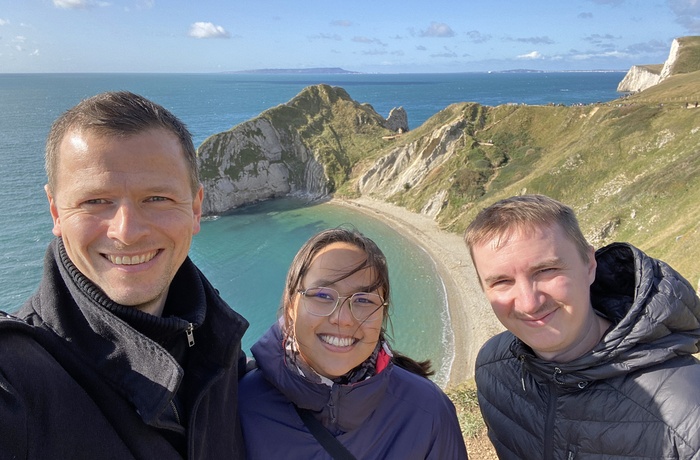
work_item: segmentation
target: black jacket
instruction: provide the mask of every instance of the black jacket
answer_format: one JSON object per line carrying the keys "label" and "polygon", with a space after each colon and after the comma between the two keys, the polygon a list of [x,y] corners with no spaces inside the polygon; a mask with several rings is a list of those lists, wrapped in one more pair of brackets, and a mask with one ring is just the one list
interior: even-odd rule
{"label": "black jacket", "polygon": [[[230,309],[190,260],[185,261],[173,280],[166,305],[185,301],[184,314],[162,320],[172,329],[173,324],[182,331],[171,340],[160,344],[135,329],[116,312],[127,318],[131,309],[116,305],[74,267],[57,238],[50,246],[45,261],[44,275],[38,290],[21,309],[19,314],[25,321],[4,319],[0,323],[0,459],[181,459],[230,459],[245,458],[237,410],[238,376],[244,361],[241,351],[241,338],[248,325],[247,321]],[[165,347],[180,350],[182,366]],[[191,325],[194,345],[187,348],[187,330]],[[152,317],[156,325],[142,328],[151,332],[161,326],[156,317]]]}
{"label": "black jacket", "polygon": [[480,406],[499,457],[503,459],[584,459],[594,458],[617,459],[700,459],[700,363],[691,355],[699,351],[700,335],[700,301],[689,283],[665,263],[649,257],[632,245],[615,243],[596,252],[598,265],[596,279],[590,289],[593,307],[614,323],[594,349],[569,363],[559,364],[538,359],[529,348],[507,331],[498,335],[485,344],[477,358],[476,379]]}

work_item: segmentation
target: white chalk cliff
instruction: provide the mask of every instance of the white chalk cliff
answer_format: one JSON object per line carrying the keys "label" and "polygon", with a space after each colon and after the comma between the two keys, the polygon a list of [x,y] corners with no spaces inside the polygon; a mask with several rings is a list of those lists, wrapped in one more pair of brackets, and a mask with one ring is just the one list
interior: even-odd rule
{"label": "white chalk cliff", "polygon": [[220,213],[245,204],[295,193],[303,193],[313,196],[321,196],[328,193],[327,182],[322,168],[294,131],[278,131],[266,118],[256,118],[229,131],[218,134],[207,139],[198,149],[202,180],[205,190],[203,209],[205,215]]}
{"label": "white chalk cliff", "polygon": [[344,89],[325,85],[319,85],[306,88],[290,102],[263,112],[260,116],[206,139],[198,149],[200,177],[205,189],[203,208],[204,215],[219,214],[246,204],[287,195],[301,195],[312,198],[319,198],[334,192],[335,182],[344,182],[350,172],[348,156],[355,154],[351,150],[356,147],[346,144],[353,134],[363,133],[379,140],[384,135],[397,131],[404,132],[408,130],[406,112],[401,108],[392,110],[389,121],[377,114],[369,104],[360,104],[352,100]]}
{"label": "white chalk cliff", "polygon": [[673,69],[677,59],[681,45],[679,39],[674,39],[672,43],[668,58],[663,65],[638,65],[632,66],[618,86],[617,92],[638,92],[648,88],[657,84],[664,80],[673,74]]}

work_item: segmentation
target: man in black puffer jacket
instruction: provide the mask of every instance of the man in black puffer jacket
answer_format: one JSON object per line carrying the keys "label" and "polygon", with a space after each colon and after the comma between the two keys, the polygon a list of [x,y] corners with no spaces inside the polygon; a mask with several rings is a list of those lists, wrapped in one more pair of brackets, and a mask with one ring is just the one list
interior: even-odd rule
{"label": "man in black puffer jacket", "polygon": [[586,458],[624,459],[699,459],[700,451],[700,363],[693,355],[700,350],[700,302],[691,285],[667,264],[650,257],[629,244],[614,243],[595,252],[582,235],[572,208],[542,195],[527,195],[505,199],[481,211],[464,235],[484,292],[500,322],[508,329],[487,342],[479,352],[476,365],[476,380],[480,407],[500,459],[582,459]]}

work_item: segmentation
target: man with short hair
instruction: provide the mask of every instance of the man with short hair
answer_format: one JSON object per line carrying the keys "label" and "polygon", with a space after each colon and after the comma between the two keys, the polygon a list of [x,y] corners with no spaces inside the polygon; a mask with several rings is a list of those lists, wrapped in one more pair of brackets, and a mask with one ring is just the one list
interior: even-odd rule
{"label": "man with short hair", "polygon": [[495,313],[507,330],[491,339],[480,350],[475,367],[479,406],[500,459],[646,458],[700,458],[700,362],[693,356],[700,348],[700,301],[689,283],[664,262],[652,258],[627,243],[614,243],[595,252],[583,236],[572,208],[542,195],[523,195],[502,200],[482,210],[466,230],[465,239],[483,289]]}
{"label": "man with short hair", "polygon": [[245,457],[237,411],[238,378],[246,363],[240,340],[249,323],[228,306],[188,257],[192,237],[200,230],[203,189],[199,182],[196,155],[190,134],[182,122],[161,106],[130,92],[107,92],[85,100],[62,115],[52,126],[46,146],[47,193],[55,237],[47,249],[43,277],[37,292],[21,307],[17,318],[0,319],[0,458],[141,459],[236,459]]}

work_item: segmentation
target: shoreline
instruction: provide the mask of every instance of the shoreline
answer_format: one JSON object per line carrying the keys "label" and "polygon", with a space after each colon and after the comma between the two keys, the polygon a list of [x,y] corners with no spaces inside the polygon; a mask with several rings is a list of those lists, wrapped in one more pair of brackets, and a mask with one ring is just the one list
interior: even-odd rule
{"label": "shoreline", "polygon": [[414,213],[399,206],[365,197],[351,199],[331,199],[328,204],[347,206],[384,222],[427,252],[433,261],[446,293],[447,307],[453,339],[453,358],[446,387],[454,386],[472,379],[474,375],[474,367],[477,353],[484,342],[504,329],[493,313],[482,291],[472,264],[468,250],[460,235],[440,230],[436,222],[427,216]]}

